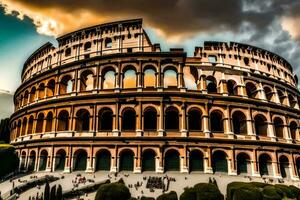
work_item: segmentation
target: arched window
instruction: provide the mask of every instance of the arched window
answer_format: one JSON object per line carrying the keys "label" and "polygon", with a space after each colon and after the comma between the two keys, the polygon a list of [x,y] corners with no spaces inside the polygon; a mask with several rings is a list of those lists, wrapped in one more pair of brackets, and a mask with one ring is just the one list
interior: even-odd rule
{"label": "arched window", "polygon": [[214,174],[216,172],[226,172],[226,173],[228,172],[228,168],[227,157],[226,153],[222,151],[215,151],[212,156],[212,166]]}
{"label": "arched window", "polygon": [[235,81],[233,80],[228,80],[227,82],[227,86],[228,94],[229,96],[238,95],[237,89],[237,85]]}
{"label": "arched window", "polygon": [[155,87],[156,85],[156,71],[151,68],[149,68],[145,70],[144,73],[144,86],[145,88],[150,87]]}
{"label": "arched window", "polygon": [[136,75],[136,71],[132,68],[128,68],[130,69],[124,70],[123,84],[123,88],[136,88],[136,79],[137,81]]}
{"label": "arched window", "polygon": [[273,92],[270,87],[266,87],[262,88],[264,89],[265,94],[268,101],[271,102],[273,101]]}
{"label": "arched window", "polygon": [[86,71],[82,72],[82,73],[80,77],[80,89],[81,93],[83,91],[88,91],[93,90],[94,86],[94,82],[93,73],[90,71]]}
{"label": "arched window", "polygon": [[120,171],[133,171],[134,167],[134,154],[131,150],[125,149],[127,150],[124,150],[120,153],[119,168]]}
{"label": "arched window", "polygon": [[24,101],[23,105],[24,105],[28,104],[29,98],[29,93],[27,89],[24,94],[24,98],[23,101]]}
{"label": "arched window", "polygon": [[224,131],[223,122],[223,114],[219,111],[214,111],[210,113],[210,121],[211,131],[214,132],[222,132]]}
{"label": "arched window", "polygon": [[40,154],[40,158],[38,159],[40,159],[39,166],[39,171],[43,171],[46,170],[47,163],[48,157],[48,152],[46,150],[42,150]]}
{"label": "arched window", "polygon": [[180,155],[178,151],[171,149],[172,150],[168,150],[165,155],[164,164],[166,173],[168,171],[179,171],[180,169]]}
{"label": "arched window", "polygon": [[65,57],[67,57],[71,55],[71,48],[67,48],[65,51]]}
{"label": "arched window", "polygon": [[268,125],[267,120],[263,115],[259,114],[260,115],[256,115],[254,119],[255,123],[255,127],[256,135],[261,136],[267,136],[267,131]]}
{"label": "arched window", "polygon": [[91,49],[91,42],[86,42],[84,45],[84,51],[90,51]]}
{"label": "arched window", "polygon": [[155,109],[151,107],[147,108],[146,108],[144,112],[144,130],[147,131],[153,131],[157,130],[157,113]]}
{"label": "arched window", "polygon": [[293,122],[290,123],[290,129],[291,137],[294,141],[297,137],[296,138],[298,127],[297,123],[293,121]]}
{"label": "arched window", "polygon": [[111,167],[111,155],[109,151],[104,149],[99,151],[98,151],[96,155],[96,167],[95,171],[109,171]]}
{"label": "arched window", "polygon": [[64,170],[66,158],[66,154],[65,150],[61,149],[56,153],[55,160],[55,169],[53,170],[58,171]]}
{"label": "arched window", "polygon": [[24,118],[23,120],[22,127],[22,131],[21,135],[26,135],[27,122],[27,118]]}
{"label": "arched window", "polygon": [[17,137],[19,137],[21,133],[21,127],[22,123],[21,120],[19,120],[17,126]]}
{"label": "arched window", "polygon": [[283,91],[282,91],[278,89],[277,91],[281,105],[282,103],[283,105],[286,97]]}
{"label": "arched window", "polygon": [[258,98],[256,97],[257,95],[257,89],[255,85],[253,83],[249,82],[247,83],[246,84],[246,88],[247,96],[250,98]]}
{"label": "arched window", "polygon": [[53,113],[51,112],[49,112],[46,117],[46,128],[45,132],[51,132],[52,131],[53,117]]}
{"label": "arched window", "polygon": [[103,83],[102,85],[103,89],[114,89],[115,87],[115,71],[112,69],[108,69],[110,70],[105,71],[103,75]]}
{"label": "arched window", "polygon": [[295,106],[297,101],[296,100],[290,93],[288,96],[288,97],[290,105],[290,107],[294,108]]}
{"label": "arched window", "polygon": [[179,112],[177,108],[173,107],[170,107],[166,109],[165,114],[165,130],[168,131],[178,131],[179,129]]}
{"label": "arched window", "polygon": [[28,122],[28,126],[27,135],[32,134],[33,129],[33,125],[34,117],[32,116],[31,115]]}
{"label": "arched window", "polygon": [[215,77],[211,76],[207,76],[209,77],[206,77],[206,81],[207,91],[209,94],[212,93],[217,93],[217,83]]}
{"label": "arched window", "polygon": [[189,157],[189,168],[190,172],[199,171],[203,171],[204,169],[203,161],[204,157],[201,151],[197,150],[194,150],[190,152]]}
{"label": "arched window", "polygon": [[184,75],[184,77],[185,87],[190,90],[197,90],[197,86],[198,74],[197,68],[190,66],[192,67],[184,67],[183,71]]}
{"label": "arched window", "polygon": [[263,154],[259,156],[259,165],[260,175],[263,176],[271,176],[272,174],[273,169],[272,166],[272,161],[271,157],[267,154]]}
{"label": "arched window", "polygon": [[287,157],[283,155],[282,156],[281,155],[279,159],[280,167],[280,171],[282,178],[286,178],[290,176],[290,172],[289,174],[290,168],[289,161]]}
{"label": "arched window", "polygon": [[45,97],[45,87],[44,83],[42,83],[39,85],[38,92],[38,99],[44,99]]}
{"label": "arched window", "polygon": [[42,133],[43,131],[44,118],[44,114],[42,113],[41,112],[38,116],[37,120],[36,129],[36,133]]}
{"label": "arched window", "polygon": [[122,114],[122,130],[127,131],[135,131],[136,127],[136,114],[135,110],[131,108],[128,108],[124,110]]}
{"label": "arched window", "polygon": [[63,77],[60,83],[60,87],[59,88],[60,94],[64,94],[71,93],[73,90],[73,86],[72,77],[68,75],[67,75]]}
{"label": "arched window", "polygon": [[250,174],[251,172],[251,163],[249,155],[245,153],[239,153],[237,156],[237,173],[240,174]]}
{"label": "arched window", "polygon": [[275,131],[276,137],[281,138],[283,138],[284,135],[283,134],[284,124],[282,119],[278,117],[277,116],[274,120],[274,123],[273,121]]}
{"label": "arched window", "polygon": [[156,158],[156,154],[153,150],[149,149],[148,149],[144,151],[142,155],[142,171],[155,171],[156,167],[156,163],[155,162]]}
{"label": "arched window", "polygon": [[50,97],[55,95],[55,79],[54,81],[53,79],[49,81],[47,85],[47,97]]}
{"label": "arched window", "polygon": [[34,86],[31,90],[30,94],[29,98],[30,96],[29,102],[31,103],[35,101],[36,97],[36,89]]}
{"label": "arched window", "polygon": [[21,171],[25,170],[26,158],[26,152],[23,151],[21,155],[20,162],[21,162],[20,169]]}
{"label": "arched window", "polygon": [[240,111],[237,111],[233,113],[232,117],[232,121],[234,134],[247,134],[247,122],[246,117],[244,113]]}
{"label": "arched window", "polygon": [[105,109],[101,109],[98,114],[98,130],[101,131],[111,131],[113,127],[112,128],[113,124],[113,114],[112,110],[108,108],[103,108]]}
{"label": "arched window", "polygon": [[177,71],[174,69],[168,69],[164,71],[164,86],[165,88],[172,87],[177,87],[178,83],[177,82]]}
{"label": "arched window", "polygon": [[73,167],[74,171],[84,171],[86,170],[87,162],[87,152],[85,150],[79,149],[81,150],[77,150],[74,154],[73,163]]}
{"label": "arched window", "polygon": [[29,155],[28,165],[28,169],[29,173],[30,171],[34,171],[35,170],[36,158],[36,152],[35,151],[31,151]]}
{"label": "arched window", "polygon": [[75,131],[80,132],[85,131],[89,131],[90,117],[90,113],[86,110],[82,109],[78,111],[77,110],[76,117],[76,124]]}
{"label": "arched window", "polygon": [[110,38],[106,38],[105,41],[105,48],[112,48],[112,39]]}
{"label": "arched window", "polygon": [[202,127],[201,126],[202,118],[202,114],[200,110],[198,109],[193,108],[189,110],[188,115],[188,127],[189,131],[200,131]]}
{"label": "arched window", "polygon": [[69,113],[66,111],[64,110],[60,112],[58,116],[58,126],[57,130],[60,131],[68,131],[69,127]]}

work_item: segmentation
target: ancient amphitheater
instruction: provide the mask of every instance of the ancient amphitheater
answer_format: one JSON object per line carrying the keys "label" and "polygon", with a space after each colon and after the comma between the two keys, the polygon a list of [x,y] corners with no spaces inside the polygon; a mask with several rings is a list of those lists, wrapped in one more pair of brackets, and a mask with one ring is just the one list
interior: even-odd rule
{"label": "ancient amphitheater", "polygon": [[22,83],[14,95],[15,111],[11,118],[11,143],[16,146],[20,161],[20,170],[39,171],[62,171],[66,172],[79,171],[94,172],[102,169],[110,172],[131,171],[135,173],[177,171],[181,173],[201,172],[206,173],[227,173],[231,175],[247,174],[251,176],[263,176],[275,178],[299,179],[300,167],[300,144],[299,125],[300,113],[299,106],[300,94],[297,88],[298,81],[290,64],[283,58],[266,50],[245,44],[218,42],[205,42],[203,47],[195,47],[194,57],[189,57],[183,49],[176,48],[161,52],[160,44],[152,44],[143,28],[141,18],[104,24],[79,30],[57,38],[58,48],[48,42],[37,50],[26,60],[22,73]]}

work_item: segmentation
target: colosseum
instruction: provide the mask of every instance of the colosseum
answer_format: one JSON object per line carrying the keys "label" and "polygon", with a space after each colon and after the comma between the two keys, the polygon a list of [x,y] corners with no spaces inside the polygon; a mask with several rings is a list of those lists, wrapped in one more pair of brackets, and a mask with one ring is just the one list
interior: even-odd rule
{"label": "colosseum", "polygon": [[300,94],[297,88],[298,82],[291,65],[282,57],[266,50],[246,44],[209,41],[204,43],[203,47],[195,47],[194,56],[189,57],[182,48],[172,48],[168,51],[161,51],[160,44],[152,44],[142,25],[142,18],[98,25],[73,32],[57,38],[58,46],[47,43],[34,52],[26,61],[23,68],[21,85],[16,91],[14,97],[15,110],[10,120],[11,132],[11,143],[16,147],[20,162],[20,171],[61,171],[67,173],[75,171],[95,172],[101,170],[110,172],[129,171],[140,173],[151,170],[155,173],[164,173],[170,171],[181,173],[201,172],[210,174],[223,173],[230,175],[247,175],[257,177],[285,178],[292,180],[299,180],[300,168],[300,137],[299,133],[300,113],[299,107]]}

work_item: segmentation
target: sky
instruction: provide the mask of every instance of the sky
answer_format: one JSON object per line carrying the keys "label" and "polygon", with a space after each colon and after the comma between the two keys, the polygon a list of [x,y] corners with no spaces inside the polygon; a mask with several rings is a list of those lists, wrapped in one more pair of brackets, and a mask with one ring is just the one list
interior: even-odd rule
{"label": "sky", "polygon": [[[292,64],[295,74],[300,75],[300,0],[187,0],[83,0],[0,0],[0,95],[2,90],[13,93],[20,84],[21,71],[24,62],[29,55],[40,46],[49,41],[55,44],[58,36],[81,28],[112,21],[136,18],[143,18],[144,27],[153,43],[161,43],[162,50],[166,51],[172,47],[180,47],[185,49],[189,56],[193,56],[194,46],[202,46],[204,41],[211,40],[228,42],[232,41],[245,43],[267,49],[282,56]],[[4,107],[0,105],[0,118]]]}

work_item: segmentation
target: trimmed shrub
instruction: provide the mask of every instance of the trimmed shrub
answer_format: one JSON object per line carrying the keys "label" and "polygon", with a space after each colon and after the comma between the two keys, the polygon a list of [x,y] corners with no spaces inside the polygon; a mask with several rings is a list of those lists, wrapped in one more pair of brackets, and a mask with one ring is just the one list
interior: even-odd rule
{"label": "trimmed shrub", "polygon": [[48,182],[47,181],[45,186],[44,193],[44,200],[49,200],[50,198],[50,187]]}
{"label": "trimmed shrub", "polygon": [[116,199],[117,200],[128,200],[131,196],[129,189],[123,184],[119,183],[111,183],[109,184],[104,184],[100,186],[96,194],[95,200],[112,200]]}
{"label": "trimmed shrub", "polygon": [[233,196],[232,199],[235,200],[263,200],[262,195],[259,189],[256,187],[250,188],[252,187],[247,187],[249,188],[241,188],[234,190]]}
{"label": "trimmed shrub", "polygon": [[56,185],[55,185],[51,187],[50,194],[50,200],[56,200]]}
{"label": "trimmed shrub", "polygon": [[297,198],[296,197],[292,192],[289,186],[280,184],[278,184],[274,185],[274,186],[277,192],[278,193],[283,197],[293,198]]}
{"label": "trimmed shrub", "polygon": [[291,193],[295,196],[297,200],[300,200],[300,189],[295,186],[291,185],[292,186],[289,186]]}
{"label": "trimmed shrub", "polygon": [[197,200],[197,195],[196,191],[193,187],[191,188],[184,188],[184,192],[180,195],[180,200]]}
{"label": "trimmed shrub", "polygon": [[275,186],[269,185],[270,186],[265,186],[263,189],[262,193],[263,197],[263,200],[281,200],[283,196],[282,197],[282,193],[280,194],[277,192]]}
{"label": "trimmed shrub", "polygon": [[56,193],[56,200],[62,200],[62,187],[59,183]]}
{"label": "trimmed shrub", "polygon": [[142,195],[141,200],[155,200],[155,198],[151,197],[147,197],[143,196]]}
{"label": "trimmed shrub", "polygon": [[194,187],[195,190],[197,195],[197,200],[223,200],[224,198],[224,197],[221,193],[218,188],[215,184],[207,183],[198,183],[200,184],[196,184]]}
{"label": "trimmed shrub", "polygon": [[171,191],[171,192],[163,194],[158,197],[157,196],[157,200],[178,200],[178,197],[176,192],[175,191]]}

